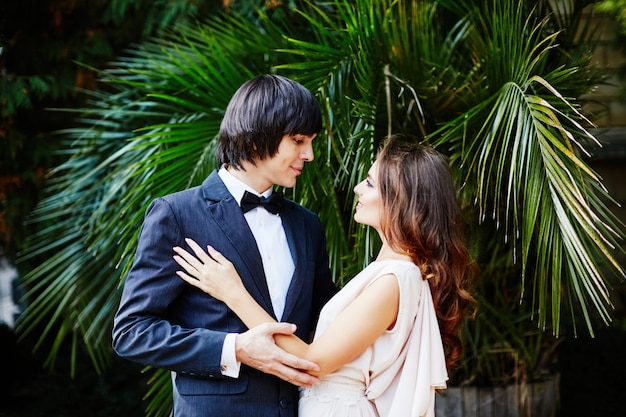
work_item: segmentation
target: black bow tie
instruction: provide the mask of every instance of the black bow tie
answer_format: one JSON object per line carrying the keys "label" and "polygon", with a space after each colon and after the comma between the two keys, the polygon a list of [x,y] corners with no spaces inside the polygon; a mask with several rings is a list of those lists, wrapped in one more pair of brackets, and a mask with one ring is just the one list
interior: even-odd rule
{"label": "black bow tie", "polygon": [[241,200],[241,208],[244,213],[248,212],[256,207],[261,206],[265,208],[269,212],[273,214],[279,213],[281,206],[283,198],[283,194],[279,192],[273,192],[269,198],[261,197],[247,191],[246,191],[243,196]]}

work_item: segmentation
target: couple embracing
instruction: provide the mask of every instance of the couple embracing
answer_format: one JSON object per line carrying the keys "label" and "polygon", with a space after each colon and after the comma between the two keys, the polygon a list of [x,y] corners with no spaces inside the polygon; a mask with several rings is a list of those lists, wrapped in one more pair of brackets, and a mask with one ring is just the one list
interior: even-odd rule
{"label": "couple embracing", "polygon": [[216,154],[221,167],[209,175],[202,185],[153,200],[145,215],[133,266],[127,276],[113,330],[113,347],[120,356],[150,366],[172,370],[174,417],[228,416],[373,417],[434,416],[435,390],[446,387],[447,369],[459,359],[461,348],[458,332],[472,298],[468,290],[472,262],[461,238],[456,192],[446,160],[433,149],[394,137],[386,139],[365,179],[356,186],[355,222],[376,229],[383,243],[375,260],[337,292],[330,273],[323,227],[316,214],[273,191],[273,186],[292,188],[306,163],[314,159],[312,143],[322,127],[321,109],[313,95],[300,84],[278,75],[262,75],[242,84],[229,103],[221,125]]}

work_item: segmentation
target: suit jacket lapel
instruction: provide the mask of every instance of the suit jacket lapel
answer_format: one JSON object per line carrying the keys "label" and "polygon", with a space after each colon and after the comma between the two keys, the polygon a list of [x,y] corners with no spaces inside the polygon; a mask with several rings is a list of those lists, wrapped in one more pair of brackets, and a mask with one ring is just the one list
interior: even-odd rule
{"label": "suit jacket lapel", "polygon": [[265,276],[261,257],[253,235],[236,201],[226,188],[215,170],[202,184],[203,194],[207,202],[209,215],[213,217],[214,221],[222,231],[224,238],[228,240],[230,244],[219,247],[220,252],[233,263],[240,275],[244,284],[251,294],[267,312],[274,316],[271,300]]}
{"label": "suit jacket lapel", "polygon": [[287,240],[295,266],[294,272],[287,295],[284,312],[283,313],[283,318],[288,318],[294,307],[303,287],[303,280],[305,275],[302,269],[307,267],[306,262],[306,234],[302,228],[303,227],[302,220],[295,215],[296,211],[291,202],[285,201],[284,208],[281,212],[281,217]]}

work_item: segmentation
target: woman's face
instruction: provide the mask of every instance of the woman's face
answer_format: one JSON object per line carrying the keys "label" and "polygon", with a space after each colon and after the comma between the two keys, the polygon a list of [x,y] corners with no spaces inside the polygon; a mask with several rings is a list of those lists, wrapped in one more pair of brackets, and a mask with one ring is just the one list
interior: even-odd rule
{"label": "woman's face", "polygon": [[375,161],[369,171],[366,179],[365,179],[354,187],[354,192],[359,197],[356,205],[354,217],[355,221],[361,224],[368,225],[380,231],[380,221],[382,206],[381,197],[377,182],[378,174],[378,165]]}

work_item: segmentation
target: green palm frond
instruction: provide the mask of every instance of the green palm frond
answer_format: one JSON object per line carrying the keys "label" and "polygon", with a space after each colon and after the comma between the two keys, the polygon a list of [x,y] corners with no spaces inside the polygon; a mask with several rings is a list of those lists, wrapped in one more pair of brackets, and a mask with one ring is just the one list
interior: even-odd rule
{"label": "green palm frond", "polygon": [[150,388],[144,397],[144,399],[150,399],[150,400],[146,409],[146,415],[153,417],[167,417],[171,415],[172,401],[172,394],[171,375],[170,371],[148,367],[146,367],[142,372],[153,372],[148,382]]}
{"label": "green palm frond", "polygon": [[[446,124],[438,133],[437,146],[453,146],[452,158],[463,167],[464,181],[480,208],[481,219],[490,214],[503,228],[512,245],[520,245],[516,261],[522,264],[522,279],[532,275],[533,304],[540,326],[545,328],[549,323],[557,335],[560,331],[562,295],[570,297],[570,302],[579,304],[588,328],[592,328],[589,306],[605,321],[609,320],[607,308],[610,304],[607,287],[596,259],[606,259],[615,270],[622,272],[612,253],[620,237],[614,225],[619,223],[601,201],[607,194],[594,186],[601,181],[579,156],[594,139],[582,125],[589,124],[584,117],[559,91],[559,85],[577,77],[576,68],[564,69],[559,67],[549,70],[547,64],[558,33],[545,32],[546,19],[535,21],[531,15],[525,15],[523,6],[513,11],[476,13],[478,22],[470,42],[477,47],[480,56],[494,58],[484,62],[491,92],[463,115]],[[504,29],[525,35],[518,37],[504,36]]]}

